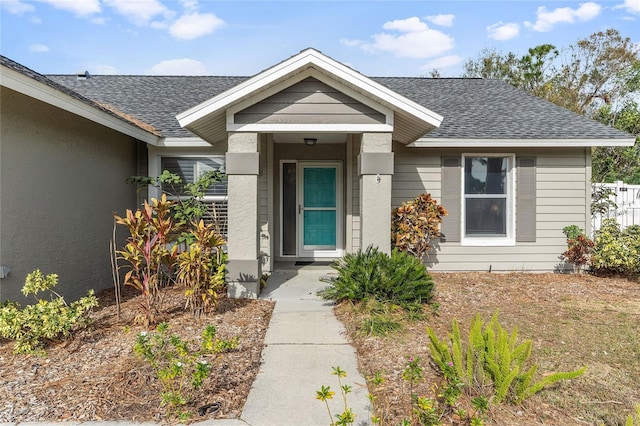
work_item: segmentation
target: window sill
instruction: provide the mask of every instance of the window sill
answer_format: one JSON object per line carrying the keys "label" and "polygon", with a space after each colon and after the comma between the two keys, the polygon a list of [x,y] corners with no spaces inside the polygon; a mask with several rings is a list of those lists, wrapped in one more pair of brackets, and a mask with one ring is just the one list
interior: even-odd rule
{"label": "window sill", "polygon": [[496,246],[494,247],[511,246],[515,246],[516,244],[515,239],[511,238],[476,238],[469,237],[461,239],[461,246],[470,246],[489,247]]}

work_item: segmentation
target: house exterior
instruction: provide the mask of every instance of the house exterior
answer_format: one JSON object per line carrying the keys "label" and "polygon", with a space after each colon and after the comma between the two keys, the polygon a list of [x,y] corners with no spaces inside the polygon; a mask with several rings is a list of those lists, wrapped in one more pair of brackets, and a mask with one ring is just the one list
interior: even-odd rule
{"label": "house exterior", "polygon": [[56,290],[70,299],[82,297],[90,287],[98,290],[112,285],[109,245],[113,229],[112,212],[136,206],[136,190],[125,183],[126,177],[138,173],[138,154],[146,145],[160,139],[148,126],[144,129],[134,122],[4,57],[0,58],[0,302],[8,299],[25,303],[21,290],[27,274],[38,268],[45,274],[56,273],[60,276]]}
{"label": "house exterior", "polygon": [[[476,79],[370,78],[314,49],[308,49],[252,77],[95,76],[84,79],[63,75],[47,77],[64,88],[151,126],[160,137],[155,140],[144,140],[147,148],[137,153],[138,168],[155,177],[167,168],[190,179],[211,168],[225,170],[228,180],[207,195],[226,219],[229,261],[227,270],[232,295],[254,297],[261,274],[278,268],[281,262],[327,260],[373,245],[390,252],[390,209],[424,192],[431,193],[449,212],[442,226],[444,236],[425,263],[435,271],[552,271],[560,266],[558,256],[566,247],[562,228],[573,223],[588,230],[590,223],[590,154],[592,146],[633,145],[633,137],[531,96],[500,81]],[[149,188],[148,197],[158,196],[156,188]]]}

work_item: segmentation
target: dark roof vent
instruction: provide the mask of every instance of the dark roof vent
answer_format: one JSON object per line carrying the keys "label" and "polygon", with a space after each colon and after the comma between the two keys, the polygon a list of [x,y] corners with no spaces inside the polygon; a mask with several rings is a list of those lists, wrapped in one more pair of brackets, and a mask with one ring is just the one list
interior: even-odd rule
{"label": "dark roof vent", "polygon": [[88,71],[84,71],[82,72],[77,72],[76,74],[77,80],[85,80],[91,77]]}

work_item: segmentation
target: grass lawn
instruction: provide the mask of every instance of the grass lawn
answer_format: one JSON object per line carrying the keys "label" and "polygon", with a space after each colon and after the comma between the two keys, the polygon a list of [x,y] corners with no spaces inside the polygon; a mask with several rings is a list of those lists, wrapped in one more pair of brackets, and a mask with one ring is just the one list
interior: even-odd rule
{"label": "grass lawn", "polygon": [[[640,401],[640,282],[621,278],[600,278],[589,275],[468,273],[432,273],[436,286],[432,307],[422,318],[390,310],[389,315],[403,327],[382,337],[367,334],[371,310],[345,301],[336,307],[336,313],[344,323],[358,353],[362,372],[369,377],[380,371],[386,382],[376,387],[369,381],[369,388],[376,396],[375,410],[383,417],[383,424],[396,425],[404,418],[410,418],[409,385],[401,376],[409,357],[420,357],[424,378],[414,391],[420,396],[433,396],[433,386],[442,380],[430,360],[426,327],[431,327],[441,339],[449,335],[453,318],[459,320],[461,332],[465,340],[471,319],[478,313],[487,321],[497,309],[501,324],[510,331],[517,326],[519,340],[531,339],[533,344],[530,361],[539,364],[538,377],[557,371],[571,371],[587,365],[585,374],[573,380],[561,382],[516,405],[509,404],[491,405],[484,424],[499,425],[537,425],[542,424],[565,425],[596,424],[615,425],[624,424],[627,417]],[[442,417],[443,424],[462,424],[453,412]],[[473,410],[469,401],[473,395],[463,395],[458,405],[468,411]]]}

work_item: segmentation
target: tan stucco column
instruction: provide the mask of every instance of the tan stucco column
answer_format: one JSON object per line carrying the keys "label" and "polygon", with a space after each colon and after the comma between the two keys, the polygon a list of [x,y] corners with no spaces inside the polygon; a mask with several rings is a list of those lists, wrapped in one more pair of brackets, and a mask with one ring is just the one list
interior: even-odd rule
{"label": "tan stucco column", "polygon": [[390,235],[391,227],[390,221],[391,209],[391,191],[394,160],[392,150],[392,139],[390,133],[363,133],[360,152],[358,158],[358,169],[360,188],[360,216],[361,220],[360,233],[361,248],[365,249],[370,245],[377,246],[382,252],[391,253]]}
{"label": "tan stucco column", "polygon": [[258,298],[261,272],[259,258],[258,200],[259,150],[258,133],[230,133],[228,140],[228,151],[226,155],[226,172],[228,179],[228,258],[227,271],[228,293],[230,297],[239,298]]}

